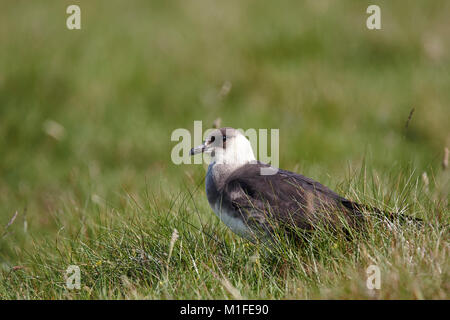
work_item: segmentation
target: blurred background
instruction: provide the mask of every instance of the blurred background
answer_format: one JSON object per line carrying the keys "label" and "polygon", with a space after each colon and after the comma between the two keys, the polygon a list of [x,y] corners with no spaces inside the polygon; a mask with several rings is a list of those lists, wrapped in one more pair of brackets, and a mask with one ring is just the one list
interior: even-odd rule
{"label": "blurred background", "polygon": [[[15,222],[20,226],[6,241],[0,241],[0,261],[13,261],[28,241],[21,234],[28,232],[38,237],[57,232],[56,214],[69,214],[70,207],[82,207],[102,199],[118,203],[124,192],[140,193],[165,189],[173,194],[201,179],[203,167],[191,165],[176,166],[171,162],[170,153],[176,142],[169,141],[172,131],[180,127],[193,131],[193,120],[202,120],[205,128],[220,116],[223,125],[246,129],[275,128],[280,130],[280,167],[314,177],[334,188],[347,175],[349,166],[357,169],[365,158],[379,172],[394,167],[412,166],[418,176],[426,171],[430,175],[440,167],[444,150],[450,143],[450,53],[449,1],[315,1],[105,1],[14,1],[0,2],[0,226],[6,226],[15,212],[20,212]],[[368,30],[366,9],[371,3],[381,6],[382,30]],[[81,30],[67,30],[66,7],[75,3],[81,7]],[[413,108],[413,113],[408,125],[407,120]]]}

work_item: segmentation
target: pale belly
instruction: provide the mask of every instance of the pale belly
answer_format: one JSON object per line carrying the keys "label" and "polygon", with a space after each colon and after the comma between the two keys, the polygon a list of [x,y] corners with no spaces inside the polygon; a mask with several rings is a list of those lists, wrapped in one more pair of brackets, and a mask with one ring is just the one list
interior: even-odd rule
{"label": "pale belly", "polygon": [[[244,221],[238,215],[238,217],[232,212],[228,212],[227,209],[222,206],[220,201],[221,197],[216,187],[215,180],[215,174],[213,172],[213,164],[210,164],[207,174],[206,179],[206,192],[208,197],[208,201],[211,207],[214,212],[223,223],[236,234],[247,239],[251,241],[255,241],[254,233]],[[217,173],[217,175],[220,176],[220,172]]]}
{"label": "pale belly", "polygon": [[251,241],[255,241],[255,237],[254,233],[242,219],[235,217],[231,214],[229,214],[226,210],[219,208],[221,207],[217,204],[212,208],[214,212],[225,225],[232,231],[238,235],[247,239]]}

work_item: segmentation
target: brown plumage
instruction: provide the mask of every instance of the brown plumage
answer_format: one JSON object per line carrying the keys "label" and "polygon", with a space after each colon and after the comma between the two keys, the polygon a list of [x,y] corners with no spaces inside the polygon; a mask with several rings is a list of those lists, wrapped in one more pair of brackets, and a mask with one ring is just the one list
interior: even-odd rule
{"label": "brown plumage", "polygon": [[259,223],[264,229],[272,231],[274,226],[294,227],[306,230],[313,230],[319,223],[335,227],[343,222],[349,226],[359,226],[363,220],[363,216],[357,205],[339,195],[320,183],[302,175],[279,169],[275,175],[261,175],[261,168],[270,166],[258,162],[245,165],[234,171],[218,189],[221,199],[222,205],[229,205],[246,220],[251,218]]}

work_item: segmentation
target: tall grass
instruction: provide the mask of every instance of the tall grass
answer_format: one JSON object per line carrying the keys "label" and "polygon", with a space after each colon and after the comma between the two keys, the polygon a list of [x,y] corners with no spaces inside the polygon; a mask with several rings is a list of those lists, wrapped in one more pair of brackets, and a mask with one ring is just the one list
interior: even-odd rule
{"label": "tall grass", "polygon": [[[19,267],[3,270],[1,274],[0,293],[1,298],[96,299],[100,298],[153,299],[254,298],[261,299],[284,298],[291,299],[318,298],[447,299],[449,290],[448,203],[440,194],[439,186],[432,184],[428,192],[424,192],[420,177],[409,172],[382,179],[372,170],[363,169],[360,173],[354,173],[342,188],[343,194],[365,203],[399,211],[424,220],[424,225],[385,219],[367,212],[368,226],[364,231],[355,232],[351,240],[320,228],[296,245],[281,235],[272,249],[239,238],[226,229],[211,212],[203,193],[191,187],[177,195],[163,194],[123,194],[122,205],[117,207],[110,204],[90,201],[78,212],[55,212],[54,217],[59,229],[57,233],[33,240],[33,247],[26,252]],[[82,289],[78,290],[67,290],[64,276],[68,265],[80,265]],[[366,270],[372,264],[381,269],[381,290],[369,290],[366,286]],[[72,219],[73,214],[81,217],[77,222]],[[67,207],[74,208],[81,204],[72,203]]]}

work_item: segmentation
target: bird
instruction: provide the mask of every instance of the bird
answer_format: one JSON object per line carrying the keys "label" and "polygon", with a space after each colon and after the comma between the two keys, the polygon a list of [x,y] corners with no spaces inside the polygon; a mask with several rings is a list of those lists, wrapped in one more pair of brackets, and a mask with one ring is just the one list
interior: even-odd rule
{"label": "bird", "polygon": [[308,232],[313,231],[321,226],[328,226],[335,230],[341,228],[364,228],[365,220],[363,206],[343,197],[317,181],[297,173],[276,168],[256,160],[250,142],[240,131],[230,127],[224,127],[212,131],[206,138],[203,144],[190,150],[190,155],[205,153],[211,157],[211,161],[208,167],[205,179],[206,196],[210,206],[219,219],[236,234],[252,242],[260,241],[269,242],[274,240],[274,235],[279,230],[303,230]]}

